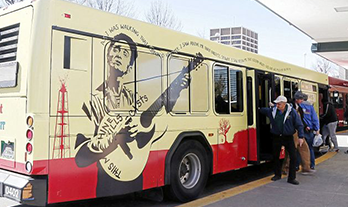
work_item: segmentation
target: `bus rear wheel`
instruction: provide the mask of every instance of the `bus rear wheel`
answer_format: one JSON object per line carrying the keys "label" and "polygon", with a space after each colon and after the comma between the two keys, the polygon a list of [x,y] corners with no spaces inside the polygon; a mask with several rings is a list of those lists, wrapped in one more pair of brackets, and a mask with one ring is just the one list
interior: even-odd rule
{"label": "bus rear wheel", "polygon": [[194,199],[198,197],[203,190],[206,184],[208,176],[207,154],[205,149],[198,141],[194,140],[189,140],[182,143],[172,157],[170,177],[170,186],[167,186],[165,191],[168,197],[182,202],[186,202]]}

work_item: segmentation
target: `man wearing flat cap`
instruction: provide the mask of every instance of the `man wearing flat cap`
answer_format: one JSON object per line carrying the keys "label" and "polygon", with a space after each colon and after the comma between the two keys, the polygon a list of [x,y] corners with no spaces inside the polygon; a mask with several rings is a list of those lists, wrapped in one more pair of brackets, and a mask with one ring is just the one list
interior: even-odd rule
{"label": "man wearing flat cap", "polygon": [[265,115],[270,119],[271,125],[271,132],[273,140],[273,149],[274,171],[275,176],[271,178],[274,181],[281,179],[281,167],[279,158],[282,145],[284,146],[289,155],[290,159],[289,173],[287,182],[296,185],[300,184],[296,179],[296,155],[295,144],[293,138],[293,134],[298,131],[299,140],[299,144],[302,145],[304,136],[303,125],[301,120],[298,114],[295,109],[291,107],[291,105],[287,103],[287,98],[284,96],[278,96],[276,100],[274,100],[275,106],[271,108],[261,108],[260,112]]}

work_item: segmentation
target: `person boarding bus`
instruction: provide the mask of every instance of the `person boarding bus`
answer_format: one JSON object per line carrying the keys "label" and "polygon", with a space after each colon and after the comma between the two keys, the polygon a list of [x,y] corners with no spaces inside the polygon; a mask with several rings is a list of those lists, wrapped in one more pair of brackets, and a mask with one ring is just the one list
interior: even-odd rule
{"label": "person boarding bus", "polygon": [[293,138],[293,134],[298,130],[299,139],[299,143],[301,147],[303,143],[304,134],[303,129],[303,125],[295,109],[291,105],[287,103],[287,98],[284,96],[278,96],[274,103],[276,103],[276,107],[269,108],[265,107],[260,109],[260,112],[265,115],[270,119],[271,125],[271,133],[273,136],[273,149],[274,171],[274,177],[272,177],[272,181],[276,181],[281,179],[281,166],[279,158],[281,147],[284,146],[290,157],[290,162],[289,173],[287,182],[296,185],[300,184],[296,179],[296,155],[295,144]]}

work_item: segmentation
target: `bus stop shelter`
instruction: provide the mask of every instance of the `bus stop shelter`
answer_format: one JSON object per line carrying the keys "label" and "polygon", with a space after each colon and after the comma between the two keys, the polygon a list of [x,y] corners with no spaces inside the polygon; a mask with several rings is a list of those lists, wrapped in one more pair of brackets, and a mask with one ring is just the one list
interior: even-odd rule
{"label": "bus stop shelter", "polygon": [[305,0],[307,1],[299,0],[283,0],[279,1],[273,0],[256,0],[261,4],[292,25],[313,39],[316,43],[312,44],[311,51],[332,62],[348,70],[348,0]]}

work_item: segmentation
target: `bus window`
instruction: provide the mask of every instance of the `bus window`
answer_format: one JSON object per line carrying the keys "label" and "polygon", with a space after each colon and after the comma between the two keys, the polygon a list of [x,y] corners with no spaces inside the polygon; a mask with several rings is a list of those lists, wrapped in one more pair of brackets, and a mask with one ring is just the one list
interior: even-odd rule
{"label": "bus window", "polygon": [[150,108],[151,104],[153,104],[154,100],[157,100],[160,96],[162,92],[162,66],[161,59],[159,56],[152,54],[138,51],[138,55],[136,63],[136,97],[135,95],[136,103],[136,107],[138,111],[144,111]]}
{"label": "bus window", "polygon": [[278,76],[274,76],[275,90],[275,97],[279,97],[277,96],[281,95],[281,90],[280,81],[280,77]]}
{"label": "bus window", "polygon": [[242,72],[238,70],[232,69],[227,68],[229,67],[216,65],[214,68],[214,78],[215,100],[215,111],[220,114],[228,114],[231,112],[243,112],[243,83]]}
{"label": "bus window", "polygon": [[288,100],[289,102],[291,99],[291,82],[289,81],[284,80],[284,95]]}
{"label": "bus window", "polygon": [[202,64],[199,68],[198,70],[195,70],[191,72],[190,92],[191,98],[190,96],[191,104],[191,108],[192,112],[198,112],[196,113],[203,112],[207,112],[208,110],[208,93],[209,89],[208,78],[208,67],[206,64]]}
{"label": "bus window", "polygon": [[216,65],[215,67],[214,65],[214,80],[215,100],[215,111],[220,114],[228,114],[229,112],[229,105],[228,103],[229,97],[228,80],[228,67]]}
{"label": "bus window", "polygon": [[231,112],[242,112],[243,110],[243,93],[242,89],[243,87],[243,83],[242,72],[237,70],[231,69],[229,70],[230,74],[230,96]]}
{"label": "bus window", "polygon": [[18,72],[18,62],[11,62],[9,63],[0,63],[0,68],[1,72],[0,79],[0,88],[6,88],[15,87],[17,86]]}
{"label": "bus window", "polygon": [[[171,112],[178,113],[187,113],[190,111],[189,104],[189,90],[182,90],[178,95],[178,90],[176,89],[174,90],[169,90],[169,104],[171,104],[170,108],[172,108]],[[168,70],[168,88],[170,87],[173,82],[173,85],[176,81],[180,86],[181,82],[181,78],[178,77],[183,73],[181,73],[184,68],[188,67],[189,62],[189,58],[179,57],[172,57],[170,60]]]}
{"label": "bus window", "polygon": [[182,84],[182,72],[188,69],[190,82],[189,80],[188,90],[169,90],[169,104],[173,104],[172,112],[179,113],[204,112],[208,112],[208,67],[206,64],[192,65],[192,58],[188,57],[178,56],[172,56],[169,63],[168,74],[168,84],[174,84],[173,87],[176,84]]}
{"label": "bus window", "polygon": [[64,36],[64,69],[80,70],[87,71],[88,68],[90,64],[90,61],[88,61],[90,58],[90,45],[87,39],[72,37],[68,36]]}
{"label": "bus window", "polygon": [[297,92],[299,88],[298,87],[298,82],[296,81],[292,81],[291,84],[291,92],[292,96],[291,97],[293,98],[295,93]]}
{"label": "bus window", "polygon": [[19,32],[19,24],[14,24],[16,25],[7,26],[9,27],[0,28],[0,69],[1,72],[0,77],[0,88],[6,88],[15,87],[17,86],[18,72],[18,62],[15,62],[17,58],[17,48]]}
{"label": "bus window", "polygon": [[343,108],[343,98],[342,93],[340,93],[336,91],[330,93],[331,95],[331,99],[333,103],[335,108]]}

